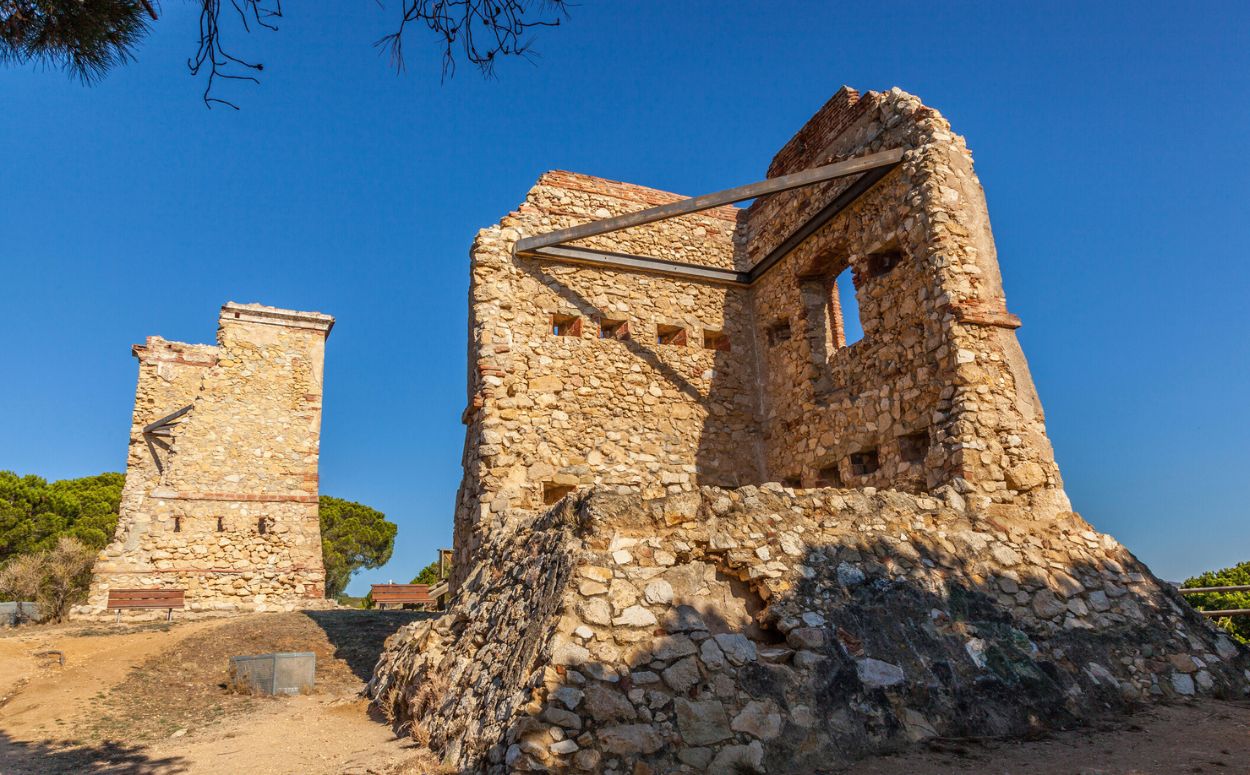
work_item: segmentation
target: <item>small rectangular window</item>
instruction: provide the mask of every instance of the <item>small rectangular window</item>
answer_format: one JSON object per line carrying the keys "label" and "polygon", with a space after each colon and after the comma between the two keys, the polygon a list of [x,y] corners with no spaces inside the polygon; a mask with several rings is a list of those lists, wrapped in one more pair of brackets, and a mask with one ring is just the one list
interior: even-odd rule
{"label": "small rectangular window", "polygon": [[902,253],[896,249],[878,251],[869,255],[866,260],[866,268],[869,278],[879,277],[889,272],[902,262]]}
{"label": "small rectangular window", "polygon": [[910,463],[923,463],[927,455],[930,444],[928,430],[903,435],[898,438],[901,460]]}
{"label": "small rectangular window", "polygon": [[257,524],[258,534],[263,535],[267,535],[267,518],[263,517],[260,517]]}
{"label": "small rectangular window", "polygon": [[836,463],[820,469],[817,474],[816,483],[816,487],[827,487],[842,488],[844,485],[839,467]]}
{"label": "small rectangular window", "polygon": [[728,336],[722,331],[716,330],[704,329],[703,334],[703,343],[704,349],[728,352],[731,348]]}
{"label": "small rectangular window", "polygon": [[175,516],[173,526],[173,532],[181,532],[182,526],[182,520],[181,516]]}
{"label": "small rectangular window", "polygon": [[790,340],[791,336],[791,330],[789,320],[784,320],[771,325],[767,330],[767,341],[771,347]]}
{"label": "small rectangular window", "polygon": [[564,485],[551,482],[543,482],[543,501],[544,505],[553,505],[570,493],[575,489],[573,485]]}
{"label": "small rectangular window", "polygon": [[687,333],[684,327],[661,324],[657,326],[657,344],[664,345],[685,346],[687,343]]}
{"label": "small rectangular window", "polygon": [[628,322],[624,320],[600,319],[599,324],[599,339],[611,339],[623,341],[630,339],[630,335]]}
{"label": "small rectangular window", "polygon": [[876,472],[879,468],[879,457],[878,450],[874,449],[870,449],[855,453],[852,453],[849,457],[851,472],[856,476],[866,476]]}
{"label": "small rectangular window", "polygon": [[220,516],[217,519],[217,532],[224,532],[224,518]]}
{"label": "small rectangular window", "polygon": [[554,336],[565,336],[580,337],[582,333],[581,316],[571,315],[552,314],[551,318],[552,322],[552,332]]}

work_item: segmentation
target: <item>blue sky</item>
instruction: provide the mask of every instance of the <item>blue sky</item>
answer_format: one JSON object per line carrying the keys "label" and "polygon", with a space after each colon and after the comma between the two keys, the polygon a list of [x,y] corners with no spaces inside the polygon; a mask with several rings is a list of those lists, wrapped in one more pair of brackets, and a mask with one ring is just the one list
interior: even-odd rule
{"label": "blue sky", "polygon": [[0,263],[4,304],[0,316],[0,467],[57,479],[123,468],[136,368],[127,348],[150,334],[191,342],[212,342],[217,308],[228,300],[324,311],[339,318],[328,344],[322,458],[322,492],[376,505],[401,526],[394,559],[385,569],[360,573],[350,590],[360,593],[374,580],[407,580],[448,543],[462,446],[466,334],[467,251],[474,233],[516,206],[541,171],[561,167],[694,195],[761,178],[772,153],[843,83],[864,90],[900,86],[943,112],[969,141],[986,189],[1011,309],[1026,322],[1019,333],[1041,393],[1060,464],[1077,510],[1170,579],[1250,559],[1248,513],[1250,217],[1250,7],[1243,3],[984,3],[588,2],[559,28],[538,34],[536,62],[505,62],[491,80],[466,67],[440,84],[438,50],[419,28],[407,40],[408,72],[397,77],[370,44],[394,25],[397,4],[290,3],[279,32],[236,36],[238,51],[265,62],[262,84],[225,87],[242,111],[206,110],[184,63],[195,47],[196,19],[190,3],[173,2],[134,62],[92,88],[35,68],[0,70]]}

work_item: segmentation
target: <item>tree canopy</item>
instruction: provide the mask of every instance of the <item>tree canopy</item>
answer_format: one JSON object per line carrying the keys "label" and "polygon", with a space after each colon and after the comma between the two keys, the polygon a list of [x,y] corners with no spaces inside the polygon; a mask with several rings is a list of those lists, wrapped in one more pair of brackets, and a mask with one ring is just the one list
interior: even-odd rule
{"label": "tree canopy", "polygon": [[[1208,572],[1187,580],[1181,585],[1187,588],[1202,587],[1250,585],[1250,560],[1231,567]],[[1206,593],[1186,595],[1187,601],[1197,610],[1217,610],[1250,609],[1250,592],[1232,592],[1228,593]],[[1221,625],[1241,641],[1250,641],[1250,616],[1234,616],[1220,621]]]}
{"label": "tree canopy", "polygon": [[343,593],[352,575],[361,568],[377,568],[390,560],[398,527],[385,519],[385,514],[362,504],[324,495],[320,499],[320,519],[326,578],[326,597],[336,597]]}
{"label": "tree canopy", "polygon": [[[159,20],[160,3],[155,0],[0,0],[0,63],[36,63],[65,70],[87,83],[98,80],[113,68],[133,60],[136,47]],[[374,44],[387,52],[396,69],[403,70],[403,41],[410,26],[425,27],[442,49],[444,77],[453,72],[459,56],[489,75],[500,58],[527,55],[531,45],[525,34],[536,27],[558,26],[565,11],[565,0],[402,0],[392,30]],[[205,77],[204,102],[209,108],[216,104],[237,108],[232,102],[213,95],[217,79],[256,82],[264,64],[243,59],[225,44],[226,37],[260,28],[275,32],[283,15],[282,0],[195,0],[200,12],[198,47],[187,63],[191,74]]]}
{"label": "tree canopy", "polygon": [[441,580],[439,572],[439,563],[435,561],[424,568],[416,575],[410,583],[415,584],[423,584],[432,585],[436,584]]}
{"label": "tree canopy", "polygon": [[20,476],[11,471],[0,471],[0,564],[17,555],[52,550],[62,536],[73,537],[94,551],[103,548],[113,536],[116,526],[124,474],[106,473],[82,478],[61,480],[50,484],[42,478],[34,475]]}

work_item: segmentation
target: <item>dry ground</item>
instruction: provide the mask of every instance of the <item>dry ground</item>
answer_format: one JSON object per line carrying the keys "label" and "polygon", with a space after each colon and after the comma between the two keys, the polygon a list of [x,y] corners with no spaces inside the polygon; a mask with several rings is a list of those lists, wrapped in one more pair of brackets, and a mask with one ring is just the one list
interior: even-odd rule
{"label": "dry ground", "polygon": [[[282,775],[432,773],[439,771],[429,754],[394,736],[357,696],[389,634],[415,615],[401,612],[332,611],[264,615],[173,624],[62,626],[0,630],[0,775],[155,775],[237,773]],[[846,775],[1184,775],[1195,773],[1250,775],[1250,704],[1206,702],[1153,708],[1102,728],[1068,732],[1029,742],[942,740],[906,754],[866,760],[847,770]],[[314,651],[318,660],[316,694],[279,700],[231,694],[225,689],[227,657],[278,651]]]}
{"label": "dry ground", "polygon": [[[73,625],[0,630],[0,775],[91,773],[95,775],[172,775],[176,773],[360,773],[384,771],[397,766],[416,772],[428,771],[428,756],[409,742],[395,739],[388,726],[370,715],[367,703],[357,697],[388,635],[418,614],[343,610],[261,615],[185,623],[132,625]],[[292,698],[261,698],[230,693],[226,688],[228,656],[284,651],[311,651],[317,654],[317,692]]]}

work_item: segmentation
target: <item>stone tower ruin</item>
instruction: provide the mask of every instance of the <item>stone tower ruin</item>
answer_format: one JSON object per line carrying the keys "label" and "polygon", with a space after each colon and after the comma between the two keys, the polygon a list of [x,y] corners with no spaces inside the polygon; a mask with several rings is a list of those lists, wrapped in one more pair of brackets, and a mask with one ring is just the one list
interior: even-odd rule
{"label": "stone tower ruin", "polygon": [[325,341],[335,320],[329,315],[230,302],[221,308],[217,346],[186,344],[153,337],[131,349],[140,363],[126,474],[115,538],[99,555],[87,605],[79,609],[79,615],[102,614],[110,589],[182,589],[190,611],[245,611],[288,610],[324,596],[324,574],[318,512],[318,467]]}
{"label": "stone tower ruin", "polygon": [[[444,617],[407,627],[381,658],[369,690],[400,728],[429,743],[449,764],[473,772],[823,772],[862,756],[940,735],[1020,735],[1077,724],[1155,698],[1246,695],[1250,658],[1119,544],[1072,512],[1045,429],[1043,413],[1006,304],[984,196],[965,144],[939,113],[901,90],[860,94],[844,87],[775,155],[747,208],[712,207],[653,189],[566,172],[544,173],[516,211],[479,233],[471,251],[469,386],[464,474],[455,514],[455,599]],[[864,337],[847,342],[849,299],[838,295],[849,272]]]}

